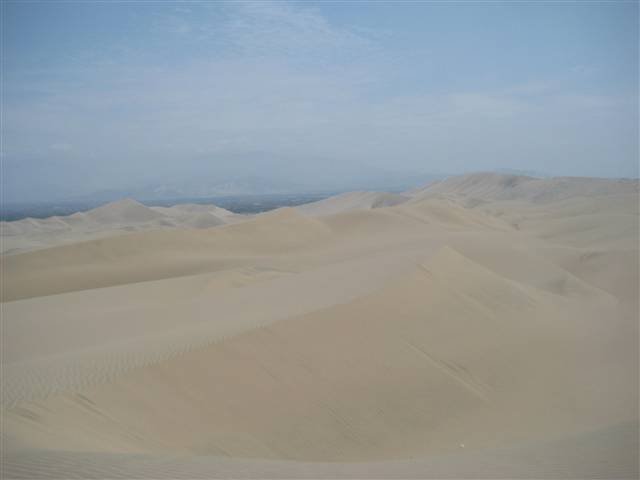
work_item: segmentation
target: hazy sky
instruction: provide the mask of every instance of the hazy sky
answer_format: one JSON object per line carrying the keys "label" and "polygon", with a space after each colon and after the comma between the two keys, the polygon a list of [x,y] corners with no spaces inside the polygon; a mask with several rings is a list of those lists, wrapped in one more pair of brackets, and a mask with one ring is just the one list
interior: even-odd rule
{"label": "hazy sky", "polygon": [[319,171],[340,173],[373,170],[453,173],[500,168],[526,169],[561,175],[638,176],[638,3],[634,1],[501,3],[407,2],[286,2],[51,2],[2,2],[3,78],[2,182],[7,200],[28,199],[161,181],[187,175],[268,174],[273,168],[293,179]]}

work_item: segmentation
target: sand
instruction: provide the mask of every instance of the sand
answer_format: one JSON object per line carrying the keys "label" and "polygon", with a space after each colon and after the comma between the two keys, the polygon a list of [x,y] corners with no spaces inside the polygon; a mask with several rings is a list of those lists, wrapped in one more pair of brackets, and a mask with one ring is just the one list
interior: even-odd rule
{"label": "sand", "polygon": [[239,217],[231,212],[214,205],[183,204],[170,207],[148,207],[132,199],[125,199],[109,203],[91,210],[66,216],[56,216],[44,219],[27,218],[22,220],[10,222],[0,222],[0,254],[9,254],[22,253],[33,250],[139,231],[175,228],[208,228],[227,223],[231,223]]}
{"label": "sand", "polygon": [[[402,195],[359,191],[310,204],[222,222],[208,228],[148,228],[80,242],[68,239],[61,245],[2,256],[2,430],[3,478],[632,478],[638,477],[638,182],[598,179],[538,179],[490,174],[455,177]],[[205,213],[224,219],[231,216],[212,207],[182,206],[149,209],[127,201],[92,215],[96,225],[136,224]]]}
{"label": "sand", "polygon": [[370,192],[363,191],[359,192],[349,192],[318,201],[306,204],[296,207],[296,210],[310,216],[323,216],[350,211],[363,210],[394,206],[408,201],[411,198],[407,195],[379,192]]}

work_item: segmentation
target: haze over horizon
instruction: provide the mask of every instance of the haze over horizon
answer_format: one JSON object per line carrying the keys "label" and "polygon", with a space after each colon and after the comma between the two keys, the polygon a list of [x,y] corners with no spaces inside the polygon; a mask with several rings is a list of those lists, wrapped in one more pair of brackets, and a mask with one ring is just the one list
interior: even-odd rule
{"label": "haze over horizon", "polygon": [[189,191],[210,187],[300,191],[370,187],[421,175],[504,169],[539,171],[553,175],[638,177],[638,4],[634,2],[599,3],[446,3],[366,3],[290,2],[142,3],[10,2],[2,2],[3,70],[2,196],[4,201],[31,201],[90,194],[102,190],[150,187]]}

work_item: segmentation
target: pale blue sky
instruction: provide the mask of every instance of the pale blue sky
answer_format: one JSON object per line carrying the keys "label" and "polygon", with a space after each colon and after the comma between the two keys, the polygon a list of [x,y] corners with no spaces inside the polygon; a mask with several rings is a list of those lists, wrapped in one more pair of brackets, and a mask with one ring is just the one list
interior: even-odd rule
{"label": "pale blue sky", "polygon": [[501,168],[535,170],[559,175],[638,176],[638,2],[290,2],[3,2],[3,185],[7,199],[18,200],[157,182],[172,176],[258,175],[275,165],[294,181],[319,169],[339,175],[371,168],[389,171],[454,173]]}

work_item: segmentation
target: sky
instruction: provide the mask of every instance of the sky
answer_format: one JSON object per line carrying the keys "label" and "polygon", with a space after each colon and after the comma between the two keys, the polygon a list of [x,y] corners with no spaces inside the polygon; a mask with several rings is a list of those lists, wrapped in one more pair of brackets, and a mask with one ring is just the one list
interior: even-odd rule
{"label": "sky", "polygon": [[578,2],[169,2],[68,2],[2,1],[2,184],[4,201],[28,201],[84,194],[104,189],[162,184],[194,178],[213,183],[250,176],[315,187],[370,174],[452,174],[495,169],[527,170],[553,175],[638,177],[638,1]]}

